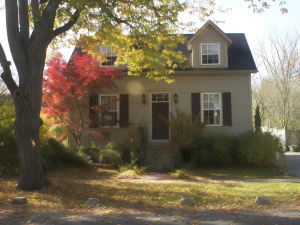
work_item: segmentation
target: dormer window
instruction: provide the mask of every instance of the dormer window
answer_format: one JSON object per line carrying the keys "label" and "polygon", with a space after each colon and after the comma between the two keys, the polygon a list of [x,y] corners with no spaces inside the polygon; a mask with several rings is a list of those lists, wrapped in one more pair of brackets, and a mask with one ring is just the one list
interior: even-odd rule
{"label": "dormer window", "polygon": [[220,44],[218,43],[202,43],[201,46],[201,64],[204,65],[213,65],[220,64]]}
{"label": "dormer window", "polygon": [[113,66],[115,61],[116,61],[117,56],[112,46],[101,46],[100,49],[101,54],[105,57],[101,63],[101,66]]}

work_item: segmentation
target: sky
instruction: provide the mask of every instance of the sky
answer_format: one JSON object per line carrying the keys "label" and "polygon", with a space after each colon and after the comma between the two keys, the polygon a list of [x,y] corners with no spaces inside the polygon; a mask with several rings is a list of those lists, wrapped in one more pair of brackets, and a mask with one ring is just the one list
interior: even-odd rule
{"label": "sky", "polygon": [[[274,32],[276,32],[281,35],[285,35],[287,33],[291,33],[300,32],[300,15],[299,11],[300,7],[300,0],[287,0],[287,7],[289,12],[286,14],[281,14],[280,7],[274,3],[270,9],[261,14],[254,14],[251,9],[248,8],[244,0],[217,0],[226,8],[232,9],[226,13],[218,13],[211,19],[223,21],[224,22],[216,24],[226,33],[245,33],[249,44],[255,59],[255,57],[258,47],[258,41],[267,42],[269,36]],[[8,47],[7,38],[6,40],[5,14],[2,9],[0,12],[0,41],[6,52],[10,61],[11,59]],[[67,59],[72,51],[71,49],[63,49],[62,51]],[[192,18],[186,13],[185,18],[188,19]],[[1,5],[5,0],[0,0]],[[200,21],[197,25],[201,26]]]}

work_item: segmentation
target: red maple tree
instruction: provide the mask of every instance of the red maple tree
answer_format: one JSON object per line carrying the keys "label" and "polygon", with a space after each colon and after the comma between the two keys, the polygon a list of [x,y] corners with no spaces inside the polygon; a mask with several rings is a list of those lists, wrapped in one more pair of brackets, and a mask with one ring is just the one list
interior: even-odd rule
{"label": "red maple tree", "polygon": [[51,125],[59,125],[65,127],[76,142],[76,148],[79,149],[81,145],[82,132],[87,121],[87,116],[85,115],[89,106],[88,96],[92,93],[99,93],[102,89],[109,88],[115,88],[113,81],[120,78],[118,70],[113,67],[102,67],[98,61],[93,56],[86,54],[74,53],[68,64],[64,59],[61,54],[57,54],[47,62],[47,68],[44,81],[43,82],[43,107],[42,111],[51,122]]}

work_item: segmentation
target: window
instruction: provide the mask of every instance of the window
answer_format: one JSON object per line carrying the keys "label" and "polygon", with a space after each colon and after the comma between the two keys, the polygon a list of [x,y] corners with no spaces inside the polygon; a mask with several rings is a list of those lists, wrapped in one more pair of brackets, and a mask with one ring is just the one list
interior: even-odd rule
{"label": "window", "polygon": [[159,94],[153,94],[152,97],[152,102],[168,102],[168,93],[163,93]]}
{"label": "window", "polygon": [[100,51],[103,56],[105,56],[105,57],[101,63],[101,66],[113,66],[115,61],[117,57],[115,52],[112,46],[100,46]]}
{"label": "window", "polygon": [[119,112],[118,95],[100,95],[100,108],[101,126],[104,127],[117,127],[118,125]]}
{"label": "window", "polygon": [[206,125],[219,126],[221,125],[221,94],[219,93],[206,93],[202,94],[202,120]]}
{"label": "window", "polygon": [[208,43],[206,44],[201,44],[201,64],[205,65],[214,64],[219,64],[220,62],[220,44],[216,43]]}

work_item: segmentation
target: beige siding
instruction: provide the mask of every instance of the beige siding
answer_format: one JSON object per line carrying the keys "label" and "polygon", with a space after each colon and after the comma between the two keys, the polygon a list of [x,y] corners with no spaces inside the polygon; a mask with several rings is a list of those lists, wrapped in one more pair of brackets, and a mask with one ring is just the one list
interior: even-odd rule
{"label": "beige siding", "polygon": [[[251,129],[252,125],[251,104],[251,89],[250,74],[218,75],[205,75],[200,74],[196,75],[177,75],[174,83],[169,85],[163,82],[156,82],[142,77],[134,78],[126,77],[123,79],[116,82],[119,94],[125,93],[129,93],[129,128],[103,128],[91,129],[86,127],[83,143],[86,144],[91,142],[94,138],[95,133],[99,133],[102,132],[103,136],[110,140],[120,142],[128,140],[129,137],[134,137],[139,138],[135,128],[142,127],[149,127],[149,134],[151,133],[151,110],[150,97],[152,92],[166,92],[170,93],[170,112],[174,112],[177,110],[186,112],[187,114],[191,114],[191,93],[196,92],[200,93],[209,92],[231,92],[232,98],[232,127],[211,127],[209,128],[218,131],[223,131],[228,134],[236,135]],[[174,103],[173,98],[173,93],[177,93],[179,99],[177,104]],[[146,104],[142,104],[142,97],[143,93],[147,96],[146,100]],[[88,118],[88,109],[86,114]],[[151,139],[149,135],[149,141]]]}
{"label": "beige siding", "polygon": [[[196,37],[194,39],[191,44],[192,46],[192,67],[195,68],[224,68],[228,67],[228,55],[227,50],[228,44],[226,40],[213,28],[210,25],[205,29]],[[201,43],[219,43],[220,45],[220,64],[218,65],[201,65]]]}

